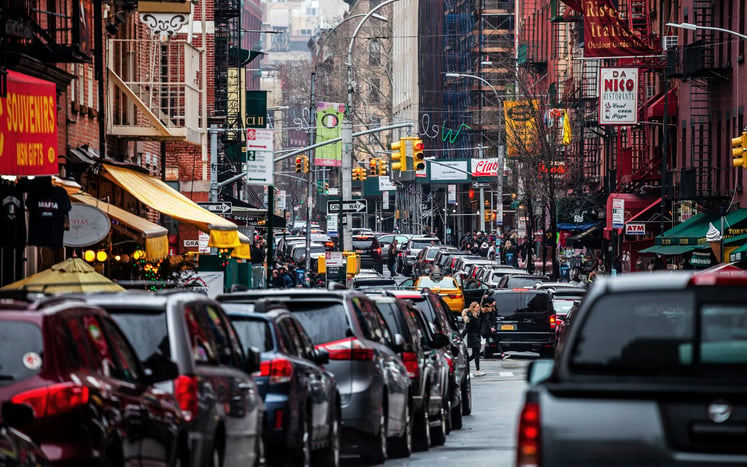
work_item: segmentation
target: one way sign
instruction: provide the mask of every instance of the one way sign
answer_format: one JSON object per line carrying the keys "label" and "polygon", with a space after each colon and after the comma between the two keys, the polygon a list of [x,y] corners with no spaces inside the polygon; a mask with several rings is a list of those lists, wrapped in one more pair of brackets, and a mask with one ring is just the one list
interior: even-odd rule
{"label": "one way sign", "polygon": [[232,214],[232,202],[199,202],[198,205],[203,208],[213,213],[220,214]]}
{"label": "one way sign", "polygon": [[357,199],[355,200],[343,201],[333,200],[327,201],[327,210],[329,214],[344,213],[367,213],[367,200],[363,199]]}

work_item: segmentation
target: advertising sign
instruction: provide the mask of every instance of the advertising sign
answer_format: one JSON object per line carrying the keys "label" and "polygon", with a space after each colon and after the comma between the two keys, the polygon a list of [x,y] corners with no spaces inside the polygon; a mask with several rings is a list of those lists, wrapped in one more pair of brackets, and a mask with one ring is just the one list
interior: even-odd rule
{"label": "advertising sign", "polygon": [[380,176],[379,178],[378,176],[379,190],[382,191],[396,191],[396,187],[392,182],[388,176]]}
{"label": "advertising sign", "polygon": [[274,185],[274,158],[273,154],[274,144],[274,133],[272,129],[262,129],[248,128],[246,134],[247,162],[247,175],[245,178],[245,182],[250,185],[254,185],[269,186]]}
{"label": "advertising sign", "polygon": [[467,181],[469,173],[468,165],[468,161],[464,160],[455,161],[443,160],[430,160],[431,182],[446,181]]}
{"label": "advertising sign", "polygon": [[537,137],[537,122],[538,102],[535,100],[523,100],[519,101],[505,101],[503,106],[507,141],[507,155],[508,157],[524,155],[531,152],[534,148]]}
{"label": "advertising sign", "polygon": [[63,240],[63,244],[68,247],[85,247],[98,243],[107,236],[111,228],[111,223],[109,217],[101,210],[93,206],[81,203],[71,203],[71,209],[68,214],[70,229],[64,232]]}
{"label": "advertising sign", "polygon": [[638,123],[638,68],[601,68],[599,76],[599,90],[600,100],[599,121],[600,125],[634,125]]}
{"label": "advertising sign", "polygon": [[612,200],[612,228],[616,229],[620,229],[624,228],[624,218],[625,200],[621,198],[616,198]]}
{"label": "advertising sign", "polygon": [[628,235],[645,235],[645,224],[639,223],[628,223],[625,227],[625,233]]}
{"label": "advertising sign", "polygon": [[613,4],[612,0],[584,0],[580,6],[583,14],[584,32],[584,57],[624,57],[656,54],[657,52],[647,45],[628,28],[626,21],[621,18],[618,11]]}
{"label": "advertising sign", "polygon": [[382,194],[382,209],[385,210],[389,210],[390,208],[389,195],[390,191],[383,191]]}
{"label": "advertising sign", "polygon": [[[345,108],[345,104],[322,102],[318,102],[316,112],[316,142],[319,143],[341,137],[342,124]],[[342,148],[342,141],[337,143],[325,145],[316,149],[314,160],[314,164],[318,166],[333,166],[337,167],[341,166]]]}
{"label": "advertising sign", "polygon": [[498,158],[491,158],[489,159],[471,159],[471,173],[472,177],[497,177],[498,173],[498,168],[499,162]]}
{"label": "advertising sign", "polygon": [[7,90],[6,97],[0,99],[0,175],[30,176],[31,175],[58,175],[57,105],[56,84],[9,70],[7,74]]}
{"label": "advertising sign", "polygon": [[448,187],[447,203],[450,204],[456,204],[456,185],[450,184]]}

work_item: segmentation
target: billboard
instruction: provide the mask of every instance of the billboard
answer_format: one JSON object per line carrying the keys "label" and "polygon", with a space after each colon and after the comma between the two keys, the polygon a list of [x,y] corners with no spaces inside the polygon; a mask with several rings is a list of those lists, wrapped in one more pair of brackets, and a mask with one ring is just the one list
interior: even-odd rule
{"label": "billboard", "polygon": [[[318,102],[316,110],[316,142],[319,143],[341,137],[342,121],[344,116],[345,108],[345,104],[322,102]],[[337,143],[325,145],[320,147],[315,150],[314,165],[319,166],[329,166],[340,167],[342,156],[342,141]]]}

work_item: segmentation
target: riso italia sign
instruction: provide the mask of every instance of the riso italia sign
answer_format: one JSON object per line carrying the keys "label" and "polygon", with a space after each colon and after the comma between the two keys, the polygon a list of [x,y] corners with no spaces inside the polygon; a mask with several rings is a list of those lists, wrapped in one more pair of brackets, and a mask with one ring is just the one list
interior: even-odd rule
{"label": "riso italia sign", "polygon": [[6,97],[0,98],[0,175],[28,176],[33,175],[58,175],[57,134],[57,101],[55,84],[50,82],[8,70]]}

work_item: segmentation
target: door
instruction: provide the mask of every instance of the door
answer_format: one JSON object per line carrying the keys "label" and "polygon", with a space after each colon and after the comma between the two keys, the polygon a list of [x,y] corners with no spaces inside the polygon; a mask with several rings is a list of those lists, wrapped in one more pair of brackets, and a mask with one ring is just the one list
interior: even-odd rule
{"label": "door", "polygon": [[490,289],[482,282],[476,279],[464,279],[461,284],[463,293],[465,300],[465,308],[469,306],[472,302],[482,303],[483,296],[489,293]]}

